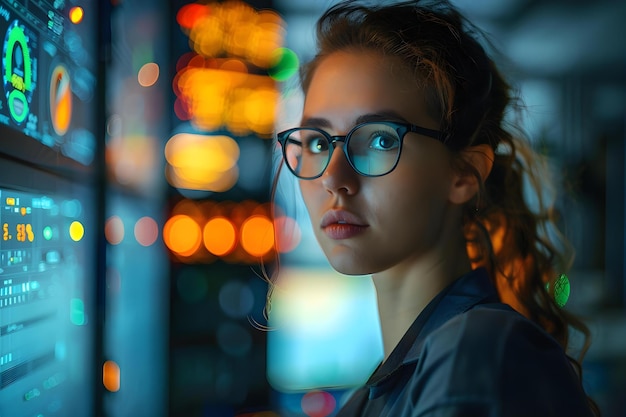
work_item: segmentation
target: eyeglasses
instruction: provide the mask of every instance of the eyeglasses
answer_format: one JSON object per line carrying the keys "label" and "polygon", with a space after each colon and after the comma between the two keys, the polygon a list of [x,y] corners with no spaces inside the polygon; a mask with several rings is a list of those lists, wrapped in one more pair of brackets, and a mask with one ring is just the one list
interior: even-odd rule
{"label": "eyeglasses", "polygon": [[320,177],[328,166],[337,142],[344,142],[343,150],[350,165],[356,172],[364,176],[371,177],[383,176],[393,171],[398,163],[404,137],[410,132],[436,139],[443,142],[445,137],[441,132],[406,123],[386,121],[360,123],[344,136],[332,136],[323,130],[310,127],[299,127],[290,129],[277,134],[278,140],[282,147],[283,156],[287,166],[292,173],[299,178],[308,180]]}

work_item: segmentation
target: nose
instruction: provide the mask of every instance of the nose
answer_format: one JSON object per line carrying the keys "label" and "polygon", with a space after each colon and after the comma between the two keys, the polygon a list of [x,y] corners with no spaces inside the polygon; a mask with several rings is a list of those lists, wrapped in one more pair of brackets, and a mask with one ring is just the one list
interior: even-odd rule
{"label": "nose", "polygon": [[337,141],[333,144],[335,147],[328,165],[321,177],[323,186],[327,189],[328,192],[333,194],[342,193],[349,195],[355,194],[359,190],[361,176],[351,167],[344,150],[345,143]]}

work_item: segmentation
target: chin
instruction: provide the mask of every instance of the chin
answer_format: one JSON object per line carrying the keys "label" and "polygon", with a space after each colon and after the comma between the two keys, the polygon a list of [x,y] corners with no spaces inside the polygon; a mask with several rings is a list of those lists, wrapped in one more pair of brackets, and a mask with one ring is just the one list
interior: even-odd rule
{"label": "chin", "polygon": [[334,242],[328,246],[327,242],[317,240],[328,261],[334,270],[342,274],[354,276],[357,275],[368,275],[377,271],[373,271],[373,265],[367,264],[363,260],[368,258],[361,253],[359,257],[359,251],[347,245],[341,244],[337,244]]}
{"label": "chin", "polygon": [[353,276],[360,275],[368,275],[372,273],[372,271],[362,264],[364,263],[354,259],[347,259],[344,257],[329,257],[328,260],[333,269],[342,274],[347,275]]}

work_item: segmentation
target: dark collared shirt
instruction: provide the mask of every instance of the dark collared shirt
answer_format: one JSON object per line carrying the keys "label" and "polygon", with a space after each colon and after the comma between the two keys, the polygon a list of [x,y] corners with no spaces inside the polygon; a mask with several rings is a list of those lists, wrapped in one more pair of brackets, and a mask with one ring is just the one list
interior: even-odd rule
{"label": "dark collared shirt", "polygon": [[363,388],[358,389],[336,417],[362,417],[475,417],[479,416],[500,417],[518,416],[531,417],[586,417],[592,415],[578,377],[560,345],[553,338],[537,325],[499,301],[496,290],[484,269],[477,269],[458,279],[431,301],[411,326],[389,357],[374,373]]}

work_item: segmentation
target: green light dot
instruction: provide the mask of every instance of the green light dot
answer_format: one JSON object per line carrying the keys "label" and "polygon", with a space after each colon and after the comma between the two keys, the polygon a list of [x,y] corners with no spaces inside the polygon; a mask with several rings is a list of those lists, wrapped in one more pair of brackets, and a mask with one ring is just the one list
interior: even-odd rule
{"label": "green light dot", "polygon": [[277,81],[284,81],[296,74],[299,68],[299,60],[295,52],[287,48],[279,48],[274,52],[275,58],[275,65],[268,69],[268,73],[270,77]]}
{"label": "green light dot", "polygon": [[[558,278],[556,279],[554,289],[554,299],[556,303],[560,308],[564,307],[568,300],[570,295],[570,283],[568,278],[566,274],[560,274]],[[550,284],[549,281],[546,285],[546,290],[550,291]]]}
{"label": "green light dot", "polygon": [[43,230],[43,236],[45,240],[51,240],[53,235],[52,229],[50,226],[46,226]]}

